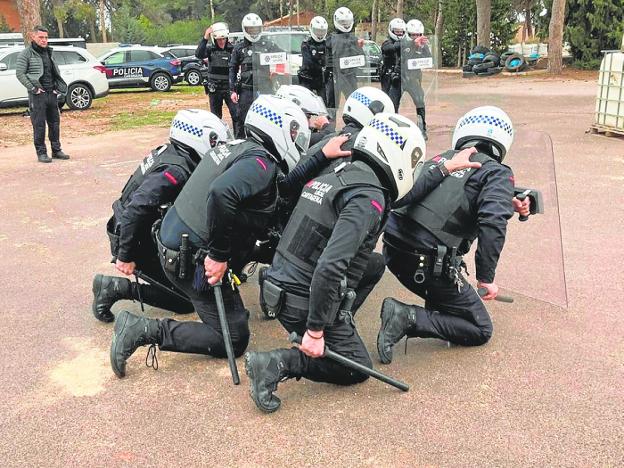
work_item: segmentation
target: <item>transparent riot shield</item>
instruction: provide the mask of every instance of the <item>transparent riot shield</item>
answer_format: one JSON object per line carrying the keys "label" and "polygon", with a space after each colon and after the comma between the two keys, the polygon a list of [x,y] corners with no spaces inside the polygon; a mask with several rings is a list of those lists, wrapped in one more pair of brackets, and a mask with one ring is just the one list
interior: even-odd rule
{"label": "transparent riot shield", "polygon": [[390,93],[393,101],[399,100],[399,113],[417,122],[422,129],[426,130],[426,108],[436,104],[438,84],[438,65],[435,52],[437,48],[438,40],[436,36],[420,36],[413,39],[406,35],[401,41],[400,64],[396,65],[401,68],[393,73],[393,81]]}
{"label": "transparent riot shield", "polygon": [[326,85],[326,104],[330,117],[336,121],[337,128],[341,128],[343,124],[341,116],[345,100],[359,87],[370,85],[372,76],[376,74],[376,68],[371,63],[370,57],[369,44],[352,33],[341,34],[333,33],[329,37],[331,58],[327,70],[329,76]]}
{"label": "transparent riot shield", "polygon": [[[517,213],[508,221],[506,239],[496,270],[495,282],[501,289],[500,294],[514,296],[519,295],[567,308],[568,302],[564,266],[560,219],[553,148],[550,136],[543,132],[522,129],[516,131],[513,144],[503,163],[513,169],[516,193],[521,197],[526,194],[532,201],[532,213],[526,221],[520,221]],[[476,281],[475,275],[474,256],[478,244],[478,240],[473,243],[471,251],[464,257],[471,275],[466,278],[475,286]],[[451,133],[446,133],[447,141],[451,142]]]}
{"label": "transparent riot shield", "polygon": [[253,82],[254,96],[256,97],[260,94],[275,94],[281,85],[290,84],[292,83],[291,65],[293,48],[293,39],[291,34],[287,31],[281,31],[277,32],[264,32],[259,40],[252,44],[253,62]]}

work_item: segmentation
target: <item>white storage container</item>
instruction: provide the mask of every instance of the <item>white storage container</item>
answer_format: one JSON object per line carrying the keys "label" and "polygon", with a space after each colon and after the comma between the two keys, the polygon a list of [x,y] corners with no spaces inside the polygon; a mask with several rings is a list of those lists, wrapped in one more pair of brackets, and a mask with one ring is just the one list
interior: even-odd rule
{"label": "white storage container", "polygon": [[596,103],[595,126],[598,130],[613,131],[619,133],[624,133],[624,53],[620,52],[607,52],[602,61],[598,81],[598,87]]}

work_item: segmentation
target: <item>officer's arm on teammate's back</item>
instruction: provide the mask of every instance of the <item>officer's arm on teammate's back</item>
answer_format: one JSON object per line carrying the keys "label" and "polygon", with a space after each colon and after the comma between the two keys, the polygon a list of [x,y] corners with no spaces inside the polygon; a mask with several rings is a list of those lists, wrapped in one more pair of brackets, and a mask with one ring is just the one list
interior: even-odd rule
{"label": "officer's arm on teammate's back", "polygon": [[224,262],[230,258],[231,248],[230,240],[233,227],[243,204],[252,202],[251,199],[257,197],[256,201],[270,205],[271,197],[276,198],[275,188],[276,164],[261,151],[253,151],[239,160],[230,168],[213,181],[207,209],[208,230],[207,243],[210,258],[215,261]]}
{"label": "officer's arm on teammate's back", "polygon": [[160,205],[174,202],[188,178],[186,172],[176,166],[170,166],[157,169],[147,175],[140,186],[134,191],[120,219],[116,220],[120,223],[120,233],[118,259],[124,262],[137,261],[133,253],[137,246],[138,240],[145,240],[145,232],[149,233],[152,225],[158,218]]}
{"label": "officer's arm on teammate's back", "polygon": [[312,330],[322,330],[332,319],[340,300],[340,284],[345,276],[350,263],[358,252],[362,244],[370,234],[379,232],[385,208],[384,194],[379,189],[365,188],[357,188],[344,194],[340,201],[344,203],[327,245],[318,260],[312,279],[310,290],[310,302],[307,329]]}
{"label": "officer's arm on teammate's back", "polygon": [[505,241],[507,222],[513,215],[514,209],[511,201],[513,197],[513,174],[508,167],[498,164],[485,165],[494,167],[484,175],[485,179],[477,200],[479,233],[478,234],[478,245],[475,256],[476,274],[477,279],[484,283],[492,283],[494,280],[496,267]]}

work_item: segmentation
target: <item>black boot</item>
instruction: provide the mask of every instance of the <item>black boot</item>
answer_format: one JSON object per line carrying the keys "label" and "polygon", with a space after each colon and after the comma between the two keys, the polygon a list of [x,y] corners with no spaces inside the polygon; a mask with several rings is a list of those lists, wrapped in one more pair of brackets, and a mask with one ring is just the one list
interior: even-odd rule
{"label": "black boot", "polygon": [[70,156],[65,153],[61,150],[57,150],[59,151],[53,151],[52,154],[52,158],[66,160],[70,159]]}
{"label": "black boot", "polygon": [[131,284],[129,280],[125,278],[106,276],[98,274],[94,277],[92,289],[94,296],[92,307],[92,312],[97,319],[104,322],[112,322],[116,319],[110,310],[115,302],[122,299],[132,299]]}
{"label": "black boot", "polygon": [[44,163],[51,163],[52,161],[52,160],[47,154],[43,153],[37,155],[38,161]]}
{"label": "black boot", "polygon": [[138,347],[150,344],[154,345],[159,344],[160,338],[160,321],[137,316],[127,311],[122,311],[118,316],[114,329],[110,352],[110,360],[111,366],[115,374],[120,378],[125,377],[126,361],[135,351]]}
{"label": "black boot", "polygon": [[273,392],[277,390],[278,383],[290,377],[287,354],[291,350],[283,349],[266,352],[247,352],[245,355],[245,367],[246,373],[250,379],[250,394],[254,402],[259,409],[267,413],[271,413],[280,408],[281,401]]}
{"label": "black boot", "polygon": [[404,304],[392,298],[384,299],[381,311],[381,327],[377,339],[377,347],[380,359],[383,364],[389,364],[392,360],[392,347],[405,336],[410,328],[416,325],[416,307]]}

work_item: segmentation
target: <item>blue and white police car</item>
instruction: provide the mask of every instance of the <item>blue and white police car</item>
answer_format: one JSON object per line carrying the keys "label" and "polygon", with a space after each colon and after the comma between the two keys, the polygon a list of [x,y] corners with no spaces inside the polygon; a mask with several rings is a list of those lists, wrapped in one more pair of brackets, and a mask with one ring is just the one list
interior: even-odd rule
{"label": "blue and white police car", "polygon": [[183,78],[181,70],[181,61],[171,53],[160,51],[159,48],[134,45],[115,48],[102,55],[98,58],[104,67],[110,88],[149,87],[155,91],[168,91],[174,83],[180,82]]}

